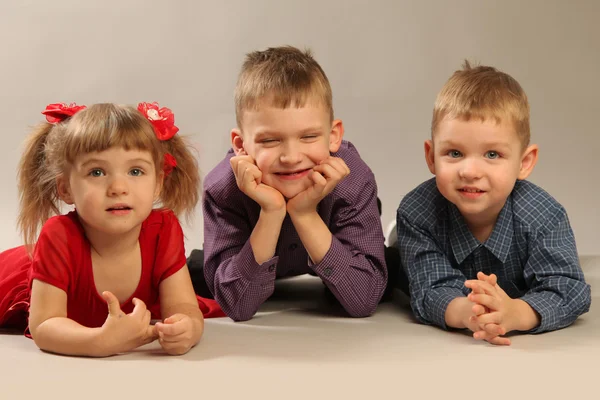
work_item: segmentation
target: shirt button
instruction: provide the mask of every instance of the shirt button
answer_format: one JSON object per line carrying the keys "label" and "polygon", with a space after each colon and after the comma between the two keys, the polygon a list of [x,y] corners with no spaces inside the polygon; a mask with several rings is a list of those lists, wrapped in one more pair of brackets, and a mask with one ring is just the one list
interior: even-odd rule
{"label": "shirt button", "polygon": [[289,247],[289,249],[293,251],[293,250],[297,249],[298,245],[296,243],[292,243]]}
{"label": "shirt button", "polygon": [[275,265],[271,265],[270,267],[269,265],[268,271],[271,272],[275,271],[276,266]]}
{"label": "shirt button", "polygon": [[323,272],[324,275],[328,277],[331,276],[332,272],[332,269],[330,268],[325,268]]}

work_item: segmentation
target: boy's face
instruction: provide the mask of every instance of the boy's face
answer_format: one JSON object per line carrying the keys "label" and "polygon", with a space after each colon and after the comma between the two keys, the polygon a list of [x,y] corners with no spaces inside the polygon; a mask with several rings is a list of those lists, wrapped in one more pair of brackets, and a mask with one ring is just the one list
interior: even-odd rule
{"label": "boy's face", "polygon": [[232,133],[232,145],[237,156],[246,154],[251,156],[262,173],[261,182],[276,189],[287,199],[292,198],[313,185],[309,175],[313,168],[339,149],[343,135],[343,126],[340,120],[330,121],[330,114],[326,107],[316,104],[307,103],[304,107],[297,108],[293,106],[284,109],[265,105],[254,111],[245,111],[242,120],[242,130],[234,129]]}
{"label": "boy's face", "polygon": [[525,150],[512,124],[506,120],[498,124],[493,120],[474,120],[450,119],[446,118],[439,124],[432,140],[425,141],[426,159],[430,170],[436,177],[436,182],[439,190],[444,197],[457,206],[469,225],[478,227],[493,226],[499,213],[503,207],[515,184],[517,179],[525,179],[531,172],[537,160],[537,146],[531,145]]}

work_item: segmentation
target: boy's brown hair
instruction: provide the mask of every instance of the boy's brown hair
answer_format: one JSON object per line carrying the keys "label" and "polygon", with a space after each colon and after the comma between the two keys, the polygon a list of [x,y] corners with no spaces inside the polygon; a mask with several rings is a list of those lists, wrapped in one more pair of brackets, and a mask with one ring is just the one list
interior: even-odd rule
{"label": "boy's brown hair", "polygon": [[302,107],[309,101],[317,100],[329,110],[331,120],[333,120],[332,95],[330,84],[326,75],[309,50],[302,51],[291,46],[269,48],[263,51],[255,51],[248,54],[242,67],[235,90],[236,123],[240,129],[244,110],[256,110],[266,99],[273,107],[287,108],[291,106]]}
{"label": "boy's brown hair", "polygon": [[526,94],[518,82],[509,75],[489,66],[478,66],[472,67],[466,59],[462,70],[456,71],[445,84],[437,96],[434,108],[431,129],[433,137],[439,124],[445,117],[462,119],[467,121],[474,117],[482,121],[492,118],[498,123],[504,120],[511,121],[524,149],[530,142],[530,108]]}

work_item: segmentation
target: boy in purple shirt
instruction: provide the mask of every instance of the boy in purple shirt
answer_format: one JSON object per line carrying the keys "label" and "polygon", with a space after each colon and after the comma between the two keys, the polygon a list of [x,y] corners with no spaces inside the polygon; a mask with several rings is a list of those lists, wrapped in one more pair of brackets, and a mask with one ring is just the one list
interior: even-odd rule
{"label": "boy in purple shirt", "polygon": [[[388,277],[384,254],[384,239],[377,203],[377,188],[373,174],[352,144],[343,140],[344,129],[342,121],[333,117],[331,89],[326,75],[310,53],[291,47],[277,47],[248,54],[240,74],[235,93],[237,127],[231,131],[231,148],[225,158],[207,176],[204,182],[203,210],[204,216],[204,275],[206,286],[228,316],[237,321],[249,320],[273,292],[275,279],[309,273],[318,276],[352,317],[366,317],[374,312],[385,290]],[[195,276],[196,288],[203,286]]]}

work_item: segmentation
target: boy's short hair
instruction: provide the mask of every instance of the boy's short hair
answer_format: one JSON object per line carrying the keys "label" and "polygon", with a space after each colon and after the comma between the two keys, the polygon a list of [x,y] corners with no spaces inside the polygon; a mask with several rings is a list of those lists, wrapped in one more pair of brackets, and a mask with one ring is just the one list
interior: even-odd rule
{"label": "boy's short hair", "polygon": [[326,75],[309,50],[302,51],[291,46],[268,48],[263,51],[255,51],[247,54],[246,58],[241,70],[235,90],[236,121],[240,129],[244,110],[256,110],[267,97],[272,106],[283,108],[287,108],[291,106],[302,107],[309,101],[316,99],[329,110],[331,120],[333,120],[332,95],[330,84]]}
{"label": "boy's short hair", "polygon": [[446,117],[463,119],[468,121],[472,118],[476,118],[482,121],[492,118],[498,123],[507,119],[512,122],[516,132],[520,139],[524,149],[530,142],[530,108],[526,94],[518,82],[509,75],[489,66],[478,66],[472,67],[466,59],[462,70],[456,71],[445,84],[437,96],[433,113],[431,131],[433,136],[440,122]]}

